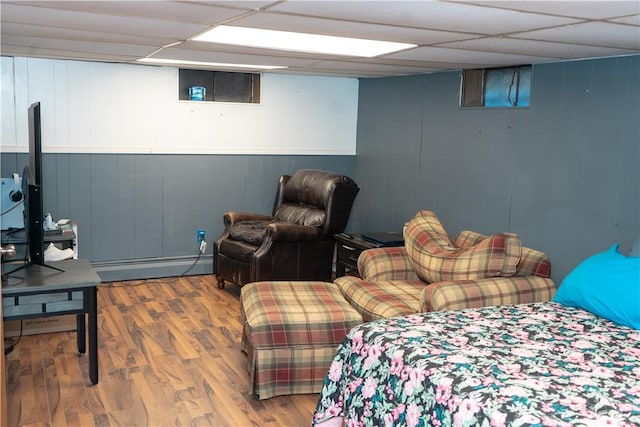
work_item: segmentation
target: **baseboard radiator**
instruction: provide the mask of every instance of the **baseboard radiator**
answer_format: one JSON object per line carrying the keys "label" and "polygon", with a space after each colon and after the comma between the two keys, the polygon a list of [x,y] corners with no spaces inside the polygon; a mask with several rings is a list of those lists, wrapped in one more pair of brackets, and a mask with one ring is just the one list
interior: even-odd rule
{"label": "baseboard radiator", "polygon": [[203,255],[199,259],[195,256],[151,258],[111,261],[95,261],[91,263],[103,282],[135,280],[169,277],[175,277],[185,275],[200,275],[213,274],[213,259],[212,255]]}

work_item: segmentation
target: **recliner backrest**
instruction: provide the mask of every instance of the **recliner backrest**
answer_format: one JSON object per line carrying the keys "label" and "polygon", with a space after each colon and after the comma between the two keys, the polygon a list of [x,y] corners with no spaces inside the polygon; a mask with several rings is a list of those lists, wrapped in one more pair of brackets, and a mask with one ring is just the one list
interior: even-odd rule
{"label": "recliner backrest", "polygon": [[296,171],[292,176],[284,175],[279,180],[274,203],[273,216],[276,220],[321,228],[323,235],[327,236],[344,231],[349,217],[352,206],[359,189],[356,183],[350,177],[332,172],[309,169]]}

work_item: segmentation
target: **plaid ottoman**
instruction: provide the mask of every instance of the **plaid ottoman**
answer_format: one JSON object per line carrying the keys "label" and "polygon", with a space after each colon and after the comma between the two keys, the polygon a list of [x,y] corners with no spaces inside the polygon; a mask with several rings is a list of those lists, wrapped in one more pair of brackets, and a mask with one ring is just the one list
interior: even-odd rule
{"label": "plaid ottoman", "polygon": [[319,393],[337,348],[351,328],[362,323],[362,316],[348,304],[335,284],[316,281],[264,281],[247,284],[241,288],[241,308],[243,324],[242,349],[248,356],[248,365],[251,381],[251,390],[262,400],[279,395]]}

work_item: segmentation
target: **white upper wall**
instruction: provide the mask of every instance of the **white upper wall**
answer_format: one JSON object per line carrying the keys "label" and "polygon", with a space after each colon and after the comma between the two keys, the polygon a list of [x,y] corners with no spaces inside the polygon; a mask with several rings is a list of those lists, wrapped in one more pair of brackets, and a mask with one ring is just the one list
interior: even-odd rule
{"label": "white upper wall", "polygon": [[2,96],[1,101],[1,131],[0,152],[28,152],[27,110],[30,103],[41,101],[43,152],[86,153],[161,153],[355,155],[358,99],[358,80],[354,78],[326,77],[273,74],[262,74],[261,104],[178,101],[178,68],[123,64],[13,57],[1,57]]}

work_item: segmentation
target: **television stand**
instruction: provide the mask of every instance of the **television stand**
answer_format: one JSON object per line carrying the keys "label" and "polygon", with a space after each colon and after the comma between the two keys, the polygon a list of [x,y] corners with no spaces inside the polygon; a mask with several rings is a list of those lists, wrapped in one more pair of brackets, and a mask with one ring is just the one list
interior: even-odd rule
{"label": "television stand", "polygon": [[89,377],[92,384],[98,384],[98,333],[97,310],[97,286],[102,282],[88,260],[75,259],[56,262],[52,263],[65,269],[64,273],[54,273],[49,269],[37,264],[31,264],[22,269],[19,275],[12,277],[20,281],[14,284],[8,283],[2,285],[2,317],[6,320],[19,320],[71,314],[76,315],[77,335],[77,348],[79,353],[83,354],[87,352],[87,337],[88,339]]}
{"label": "television stand", "polygon": [[29,262],[27,262],[22,265],[8,272],[4,273],[3,272],[3,276],[7,276],[11,274],[29,267],[29,266],[34,265],[40,265],[41,267],[45,267],[51,269],[56,270],[59,272],[64,273],[65,271],[57,267],[47,264],[36,264]]}
{"label": "television stand", "polygon": [[[71,230],[58,233],[50,233],[44,232],[44,244],[53,243],[58,247],[62,249],[74,249],[77,236],[73,230]],[[16,246],[27,246],[27,240],[23,228],[19,229],[2,230],[1,237],[2,245],[12,244]],[[25,268],[29,265],[33,265],[33,263],[27,263],[7,273],[3,272],[2,276],[4,277],[12,272],[21,270]],[[10,266],[13,261],[9,262],[3,256],[3,269]],[[59,268],[53,267],[49,264],[45,263],[45,267],[49,267],[62,272]]]}

